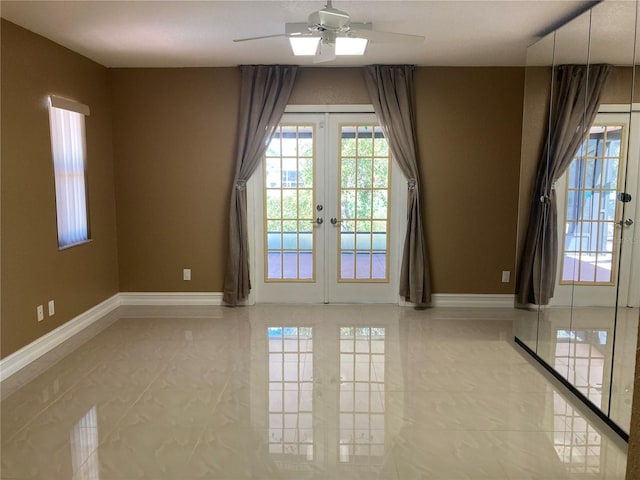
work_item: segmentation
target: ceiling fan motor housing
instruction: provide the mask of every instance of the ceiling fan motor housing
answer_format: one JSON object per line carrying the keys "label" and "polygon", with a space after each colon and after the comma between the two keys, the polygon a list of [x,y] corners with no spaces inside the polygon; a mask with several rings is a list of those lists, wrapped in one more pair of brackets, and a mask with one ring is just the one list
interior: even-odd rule
{"label": "ceiling fan motor housing", "polygon": [[328,6],[323,9],[312,13],[308,16],[309,29],[313,31],[324,31],[328,30],[336,32],[348,31],[350,27],[350,15],[347,13]]}

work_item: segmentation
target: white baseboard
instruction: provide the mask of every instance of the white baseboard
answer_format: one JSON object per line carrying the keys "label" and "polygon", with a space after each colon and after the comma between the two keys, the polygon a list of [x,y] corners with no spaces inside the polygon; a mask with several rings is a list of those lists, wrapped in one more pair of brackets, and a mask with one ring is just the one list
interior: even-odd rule
{"label": "white baseboard", "polygon": [[[510,294],[432,294],[432,301],[429,307],[458,308],[515,308],[515,295]],[[415,307],[416,304],[406,301],[401,298],[398,302],[399,306],[411,307]]]}
{"label": "white baseboard", "polygon": [[149,292],[142,293],[119,293],[93,307],[39,338],[15,352],[0,360],[0,383],[4,380],[44,355],[70,338],[121,306],[199,306],[222,305],[222,293],[192,292]]}
{"label": "white baseboard", "polygon": [[120,301],[120,305],[125,306],[198,306],[219,305],[223,304],[222,300],[223,294],[220,292],[124,292],[119,294]]}
{"label": "white baseboard", "polygon": [[515,304],[515,296],[512,294],[432,294],[432,307],[453,307],[476,308],[514,308]]}
{"label": "white baseboard", "polygon": [[108,299],[93,307],[13,353],[0,360],[0,382],[7,378],[28,365],[92,324],[117,308],[120,304],[120,298],[118,293]]}
{"label": "white baseboard", "polygon": [[478,308],[514,308],[515,302],[515,296],[512,294],[432,294],[432,307],[455,307]]}
{"label": "white baseboard", "polygon": [[[128,292],[119,294],[120,304],[124,306],[177,306],[192,305],[196,306],[223,305],[221,292]],[[511,294],[433,294],[432,299],[432,307],[459,307],[482,308],[514,308],[515,302],[515,295]],[[400,303],[405,306],[412,305],[409,301]],[[255,303],[249,300],[244,304],[251,305]]]}

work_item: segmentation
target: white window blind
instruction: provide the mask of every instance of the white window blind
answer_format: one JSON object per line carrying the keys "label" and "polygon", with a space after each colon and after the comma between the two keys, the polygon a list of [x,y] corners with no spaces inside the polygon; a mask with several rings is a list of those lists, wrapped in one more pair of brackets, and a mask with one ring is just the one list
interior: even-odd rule
{"label": "white window blind", "polygon": [[58,237],[58,244],[60,248],[67,247],[87,241],[89,237],[86,186],[85,182],[86,170],[85,115],[89,115],[89,107],[66,99],[51,96],[49,105],[51,138],[55,180]]}

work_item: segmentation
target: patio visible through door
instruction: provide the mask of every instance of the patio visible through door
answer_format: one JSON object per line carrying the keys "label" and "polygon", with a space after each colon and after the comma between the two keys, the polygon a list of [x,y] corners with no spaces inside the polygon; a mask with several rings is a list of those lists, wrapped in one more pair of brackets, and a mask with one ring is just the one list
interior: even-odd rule
{"label": "patio visible through door", "polygon": [[626,113],[599,113],[567,171],[556,183],[559,218],[558,238],[559,250],[557,283],[552,305],[557,306],[573,305],[586,306],[614,306],[618,303],[625,306],[637,306],[638,299],[634,289],[630,288],[633,273],[639,269],[638,250],[633,248],[634,222],[637,199],[638,173],[638,159],[640,155],[640,133],[637,126],[640,122],[640,117],[635,111],[631,117]]}
{"label": "patio visible through door", "polygon": [[270,141],[255,190],[256,270],[254,276],[257,302],[348,303],[371,302],[395,303],[397,299],[397,263],[396,259],[399,231],[403,231],[392,216],[392,200],[400,193],[395,176],[401,176],[393,166],[387,141],[373,114],[286,114]]}

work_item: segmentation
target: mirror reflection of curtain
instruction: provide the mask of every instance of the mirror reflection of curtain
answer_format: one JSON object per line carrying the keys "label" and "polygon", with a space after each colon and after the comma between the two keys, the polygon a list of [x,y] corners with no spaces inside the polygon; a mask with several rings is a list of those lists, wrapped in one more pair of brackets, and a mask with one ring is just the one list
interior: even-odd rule
{"label": "mirror reflection of curtain", "polygon": [[582,154],[578,150],[590,128],[598,111],[601,93],[612,68],[608,65],[563,65],[557,68],[557,93],[552,100],[550,128],[538,169],[533,197],[531,203],[529,220],[522,258],[519,269],[517,299],[519,304],[529,304],[546,305],[553,296],[556,280],[558,247],[557,236],[557,203],[554,184],[567,169],[576,155]]}

